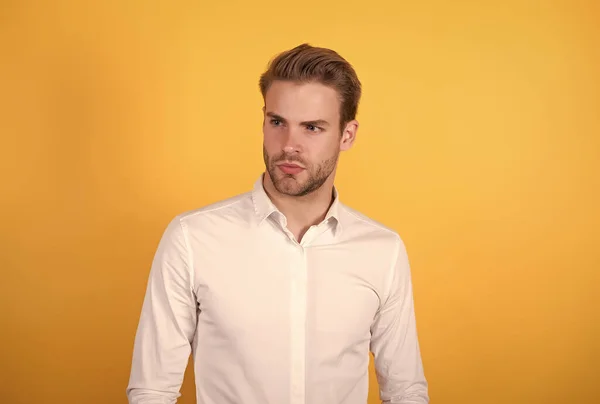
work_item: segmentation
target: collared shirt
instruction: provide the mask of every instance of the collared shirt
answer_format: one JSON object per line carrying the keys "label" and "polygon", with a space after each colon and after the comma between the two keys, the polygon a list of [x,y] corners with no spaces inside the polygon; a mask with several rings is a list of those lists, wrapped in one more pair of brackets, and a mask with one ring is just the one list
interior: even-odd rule
{"label": "collared shirt", "polygon": [[133,360],[127,394],[131,404],[174,404],[178,397],[189,355],[193,353],[197,404],[363,404],[367,403],[369,351],[373,353],[381,399],[386,403],[423,404],[429,401],[417,336],[410,271],[404,243],[396,232],[342,204],[334,187],[334,201],[323,221],[311,227],[298,243],[286,226],[286,219],[264,192],[262,174],[252,191],[178,216],[167,226],[153,260],[134,345]]}

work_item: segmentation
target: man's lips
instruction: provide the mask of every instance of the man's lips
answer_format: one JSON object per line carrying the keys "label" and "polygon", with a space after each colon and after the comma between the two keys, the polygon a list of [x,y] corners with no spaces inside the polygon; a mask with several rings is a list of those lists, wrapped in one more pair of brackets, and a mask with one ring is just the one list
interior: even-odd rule
{"label": "man's lips", "polygon": [[304,168],[298,165],[294,164],[286,163],[282,163],[284,164],[279,164],[278,166],[280,170],[287,174],[297,174],[301,172]]}

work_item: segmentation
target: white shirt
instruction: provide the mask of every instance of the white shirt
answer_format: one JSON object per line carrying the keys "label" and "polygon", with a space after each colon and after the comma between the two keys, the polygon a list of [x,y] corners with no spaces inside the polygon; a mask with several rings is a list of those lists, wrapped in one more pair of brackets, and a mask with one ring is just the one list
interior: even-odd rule
{"label": "white shirt", "polygon": [[299,244],[286,226],[286,218],[277,209],[264,191],[261,174],[252,191],[178,216],[167,226],[153,261],[135,341],[132,366],[127,395],[131,404],[174,404],[178,397],[189,355],[193,353],[197,404],[363,404],[367,403],[369,350],[373,353],[383,403],[422,404],[429,402],[417,336],[410,271],[405,247],[397,233],[342,204],[335,189],[333,203],[324,221],[310,228]]}

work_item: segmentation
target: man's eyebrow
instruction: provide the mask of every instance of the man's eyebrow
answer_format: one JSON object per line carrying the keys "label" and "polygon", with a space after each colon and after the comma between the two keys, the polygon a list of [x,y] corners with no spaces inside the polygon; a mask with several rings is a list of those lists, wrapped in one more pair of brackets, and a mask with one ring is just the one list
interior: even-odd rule
{"label": "man's eyebrow", "polygon": [[329,126],[329,123],[325,120],[321,119],[317,119],[319,120],[316,120],[301,122],[301,125],[308,126],[314,126],[318,127],[325,126]]}
{"label": "man's eyebrow", "polygon": [[281,116],[276,114],[272,112],[267,112],[266,115],[274,119],[276,119],[283,122],[286,122],[286,119]]}
{"label": "man's eyebrow", "polygon": [[[300,125],[307,126],[325,127],[329,126],[329,122],[323,119],[315,119],[317,120],[304,121],[300,123]],[[281,116],[275,113],[271,112],[268,112],[265,114],[271,118],[278,120],[285,123],[287,120]]]}

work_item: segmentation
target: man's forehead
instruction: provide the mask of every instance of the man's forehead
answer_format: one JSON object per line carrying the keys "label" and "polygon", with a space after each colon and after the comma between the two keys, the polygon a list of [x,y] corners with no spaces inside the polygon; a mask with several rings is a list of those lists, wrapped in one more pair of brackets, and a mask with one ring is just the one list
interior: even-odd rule
{"label": "man's forehead", "polygon": [[276,80],[271,85],[267,91],[266,96],[277,96],[300,97],[321,97],[327,99],[337,99],[337,91],[331,87],[318,82],[299,82]]}
{"label": "man's forehead", "polygon": [[265,99],[265,104],[266,112],[270,112],[278,115],[284,118],[294,120],[306,120],[325,119],[330,115],[339,113],[340,104],[335,90],[318,83],[308,83],[302,84],[283,82],[276,82],[267,92]]}

